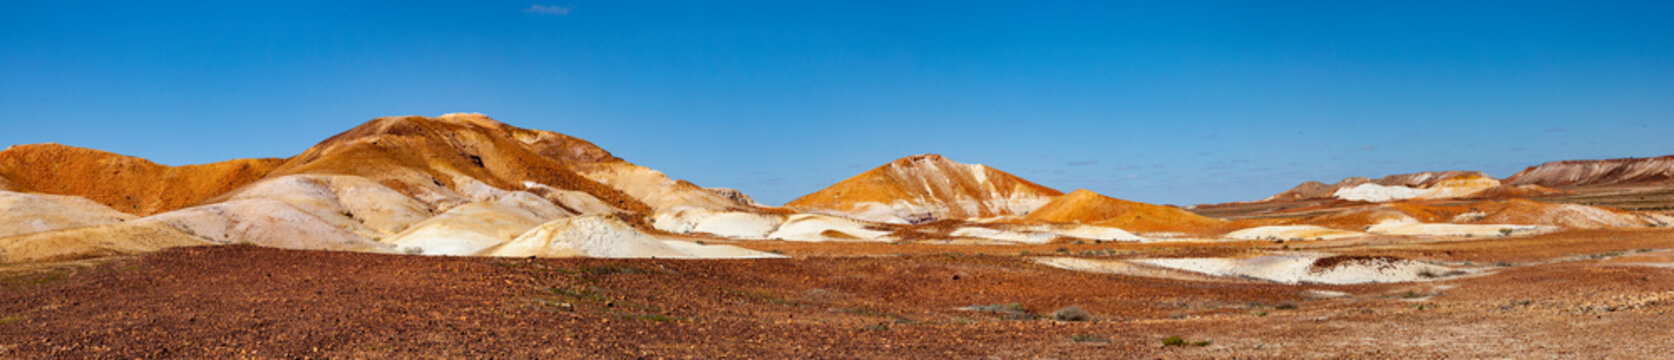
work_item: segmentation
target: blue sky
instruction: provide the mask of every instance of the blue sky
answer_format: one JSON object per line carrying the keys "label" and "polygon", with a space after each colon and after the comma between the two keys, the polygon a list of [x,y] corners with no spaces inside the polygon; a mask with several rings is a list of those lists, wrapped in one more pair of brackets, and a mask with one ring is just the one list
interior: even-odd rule
{"label": "blue sky", "polygon": [[1430,170],[1481,170],[1501,177],[1547,160],[1674,155],[1674,2],[1241,1],[945,2],[881,1],[564,1],[7,2],[0,16],[8,28],[0,33],[0,144],[51,142],[102,149],[176,165],[246,157],[285,157],[376,116],[480,111],[512,125],[557,131],[588,139],[627,159],[706,186],[736,187],[767,203],[782,203],[904,155],[935,152],[963,162],[984,163],[1063,191],[1085,188],[1120,198],[1171,204],[1256,200],[1304,181]]}

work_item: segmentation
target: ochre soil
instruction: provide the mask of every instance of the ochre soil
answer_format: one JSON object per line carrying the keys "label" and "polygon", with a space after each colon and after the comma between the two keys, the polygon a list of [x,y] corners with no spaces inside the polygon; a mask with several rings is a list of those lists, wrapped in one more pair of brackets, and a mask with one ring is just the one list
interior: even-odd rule
{"label": "ochre soil", "polygon": [[[0,266],[0,358],[1077,358],[1656,358],[1674,351],[1674,230],[1572,232],[1527,238],[1419,241],[1387,239],[1329,242],[1260,242],[1043,245],[1034,247],[760,242],[735,243],[793,255],[787,259],[709,261],[431,257],[286,250],[243,246],[177,248],[143,256],[54,264]],[[1230,255],[1287,248],[1365,256],[1393,256],[1477,269],[1480,273],[1430,282],[1341,286],[1276,284],[1249,280],[1187,281],[1072,272],[1036,265],[1020,253],[1111,258]],[[1034,317],[1073,304],[1093,314],[1090,321],[1066,322]],[[990,312],[958,310],[971,305],[993,305]],[[1181,337],[1185,346],[1164,346],[1164,338]],[[1339,297],[1321,296],[1317,290],[1346,293]]]}

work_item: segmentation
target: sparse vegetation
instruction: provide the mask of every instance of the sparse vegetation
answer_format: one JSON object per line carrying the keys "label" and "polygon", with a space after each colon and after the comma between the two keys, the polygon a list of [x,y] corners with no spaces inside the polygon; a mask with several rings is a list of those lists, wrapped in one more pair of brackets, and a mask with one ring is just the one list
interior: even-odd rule
{"label": "sparse vegetation", "polygon": [[1110,342],[1110,340],[1099,336],[1087,334],[1078,334],[1072,336],[1072,340],[1079,343],[1106,343]]}
{"label": "sparse vegetation", "polygon": [[1171,336],[1162,340],[1163,346],[1182,347],[1189,345],[1197,347],[1206,347],[1213,343],[1209,340],[1188,341],[1180,336]]}
{"label": "sparse vegetation", "polygon": [[16,315],[11,315],[13,316],[0,317],[0,325],[7,325],[21,321],[23,317]]}
{"label": "sparse vegetation", "polygon": [[49,284],[65,281],[69,278],[70,270],[66,269],[54,269],[49,271],[30,273],[8,277],[0,280],[0,284],[9,290],[16,290],[37,287]]}
{"label": "sparse vegetation", "polygon": [[1073,322],[1088,321],[1092,319],[1092,314],[1077,306],[1068,306],[1054,311],[1051,315],[1054,320],[1061,321]]}
{"label": "sparse vegetation", "polygon": [[616,263],[606,264],[580,268],[580,272],[585,274],[596,275],[627,274],[635,274],[654,273],[624,264]]}
{"label": "sparse vegetation", "polygon": [[1038,318],[1040,316],[1028,311],[1023,305],[1015,303],[980,305],[974,305],[963,308],[966,310],[992,313],[1000,315],[1002,318],[1014,320],[1030,320]]}
{"label": "sparse vegetation", "polygon": [[659,314],[621,314],[616,317],[621,319],[628,320],[658,322],[669,322],[679,320],[676,318]]}

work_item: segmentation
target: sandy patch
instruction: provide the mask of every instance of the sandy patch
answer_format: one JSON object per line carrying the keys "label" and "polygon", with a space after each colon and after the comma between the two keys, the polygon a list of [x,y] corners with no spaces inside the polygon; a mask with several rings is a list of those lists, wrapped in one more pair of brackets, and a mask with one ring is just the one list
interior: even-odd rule
{"label": "sandy patch", "polygon": [[784,220],[783,216],[750,212],[724,211],[691,208],[670,212],[659,213],[653,217],[653,227],[659,230],[681,234],[691,234],[700,233],[735,239],[766,239]]}
{"label": "sandy patch", "polygon": [[1218,276],[1252,278],[1288,284],[1312,283],[1327,284],[1350,284],[1424,281],[1451,274],[1453,269],[1404,259],[1392,258],[1351,258],[1333,257],[1323,254],[1288,254],[1262,256],[1247,258],[1183,258],[1130,260],[1137,263]]}
{"label": "sandy patch", "polygon": [[1560,228],[1553,226],[1530,225],[1488,224],[1459,224],[1437,223],[1423,223],[1407,220],[1388,220],[1366,228],[1368,233],[1390,235],[1423,236],[1476,237],[1500,237],[1533,235],[1556,231]]}
{"label": "sandy patch", "polygon": [[1284,240],[1288,241],[1309,240],[1331,240],[1366,236],[1367,234],[1359,232],[1340,230],[1311,225],[1285,225],[1283,226],[1264,226],[1240,230],[1224,235],[1229,238],[1245,240]]}
{"label": "sandy patch", "polygon": [[856,220],[832,216],[809,214],[790,215],[775,231],[768,235],[768,238],[791,241],[888,241],[887,236],[890,232],[870,229],[867,223]]}

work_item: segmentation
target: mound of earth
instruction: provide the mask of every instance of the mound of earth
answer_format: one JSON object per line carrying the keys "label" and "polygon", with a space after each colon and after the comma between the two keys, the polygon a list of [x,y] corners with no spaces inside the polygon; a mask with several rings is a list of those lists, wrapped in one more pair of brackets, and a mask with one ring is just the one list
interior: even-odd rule
{"label": "mound of earth", "polygon": [[10,180],[14,187],[44,193],[85,197],[124,212],[143,216],[197,204],[207,199],[260,179],[281,163],[281,159],[241,159],[207,164],[172,167],[158,164],[144,159],[95,150],[50,143],[12,146],[0,152],[0,176]]}
{"label": "mound of earth", "polygon": [[785,221],[785,215],[765,214],[757,212],[728,211],[693,208],[669,212],[661,212],[653,220],[653,228],[667,232],[681,234],[700,234],[737,239],[764,239]]}
{"label": "mound of earth", "polygon": [[1340,194],[1346,190],[1369,185],[1361,190],[1349,190],[1350,197],[1363,197],[1362,193],[1393,188],[1411,188],[1424,189],[1434,187],[1452,179],[1493,179],[1482,173],[1474,171],[1439,171],[1389,175],[1375,180],[1362,177],[1354,177],[1346,178],[1334,184],[1326,184],[1316,181],[1307,181],[1291,189],[1272,196],[1262,201],[1289,201],[1330,198],[1334,197],[1343,198]]}
{"label": "mound of earth", "polygon": [[1552,187],[1572,187],[1606,185],[1651,184],[1667,184],[1674,183],[1674,155],[1649,158],[1626,158],[1599,160],[1574,160],[1550,162],[1527,168],[1507,178],[1506,183],[1516,185],[1526,185],[1531,184]]}
{"label": "mound of earth", "polygon": [[161,222],[146,220],[132,221],[27,234],[18,236],[0,237],[0,263],[54,261],[146,253],[172,247],[211,245],[215,243],[193,236]]}
{"label": "mound of earth", "polygon": [[891,232],[875,228],[870,224],[846,218],[813,214],[797,214],[790,216],[773,231],[768,237],[772,239],[795,241],[875,241],[889,240],[886,236]]}
{"label": "mound of earth", "polygon": [[1290,284],[1306,283],[1323,284],[1355,284],[1424,281],[1455,273],[1449,268],[1406,259],[1387,257],[1348,257],[1323,254],[1288,254],[1284,255],[1269,255],[1244,258],[1183,258],[1130,260],[1135,263],[1226,277],[1245,277]]}
{"label": "mound of earth", "polygon": [[1110,227],[1143,233],[1152,232],[1173,232],[1193,234],[1219,233],[1228,222],[1206,217],[1175,207],[1142,203],[1107,197],[1082,188],[1069,194],[1058,197],[1023,218],[1030,220],[1061,223],[1075,223]]}
{"label": "mound of earth", "polygon": [[980,164],[961,164],[934,153],[901,158],[790,202],[785,207],[803,211],[845,216],[863,220],[890,223],[923,223],[941,220],[1028,214],[1063,193]]}
{"label": "mound of earth", "polygon": [[1489,200],[1447,204],[1412,202],[1391,204],[1395,208],[1423,222],[1445,222],[1467,224],[1493,224],[1548,225],[1576,229],[1589,229],[1635,227],[1645,227],[1653,224],[1641,216],[1617,210],[1573,204],[1555,204],[1523,199]]}
{"label": "mound of earth", "polygon": [[114,223],[136,218],[136,216],[114,210],[106,206],[81,197],[43,194],[34,194],[0,191],[0,238],[25,234]]}
{"label": "mound of earth", "polygon": [[486,189],[519,189],[530,183],[586,193],[614,207],[639,214],[649,214],[650,209],[638,200],[622,192],[578,174],[563,160],[544,156],[530,143],[540,138],[535,132],[508,126],[485,116],[469,114],[451,114],[433,118],[412,116],[379,118],[332,137],[288,160],[273,171],[273,175],[310,174],[349,175],[364,177],[419,200],[439,212],[474,200],[469,193]]}
{"label": "mound of earth", "polygon": [[514,257],[576,257],[629,258],[770,257],[774,255],[723,245],[702,245],[677,241],[663,241],[641,231],[614,215],[595,214],[560,219],[543,224],[509,242],[487,250],[482,253],[491,256]]}
{"label": "mound of earth", "polygon": [[0,176],[0,191],[25,192],[28,190],[16,184],[9,179],[3,176]]}
{"label": "mound of earth", "polygon": [[240,199],[172,211],[140,219],[140,221],[154,221],[166,224],[195,237],[221,244],[245,243],[276,248],[380,252],[386,252],[389,248],[361,234],[364,228],[340,215],[334,219],[323,219],[307,211],[278,200],[266,199]]}
{"label": "mound of earth", "polygon": [[465,204],[413,225],[407,230],[383,241],[405,253],[433,255],[477,255],[485,250],[513,240],[531,229],[549,221],[573,215],[539,197],[523,192],[515,192],[499,198]]}
{"label": "mound of earth", "polygon": [[1239,230],[1226,234],[1226,238],[1249,240],[1287,240],[1291,241],[1302,240],[1330,240],[1365,236],[1365,233],[1333,229],[1314,225],[1275,225],[1271,226],[1263,226]]}

